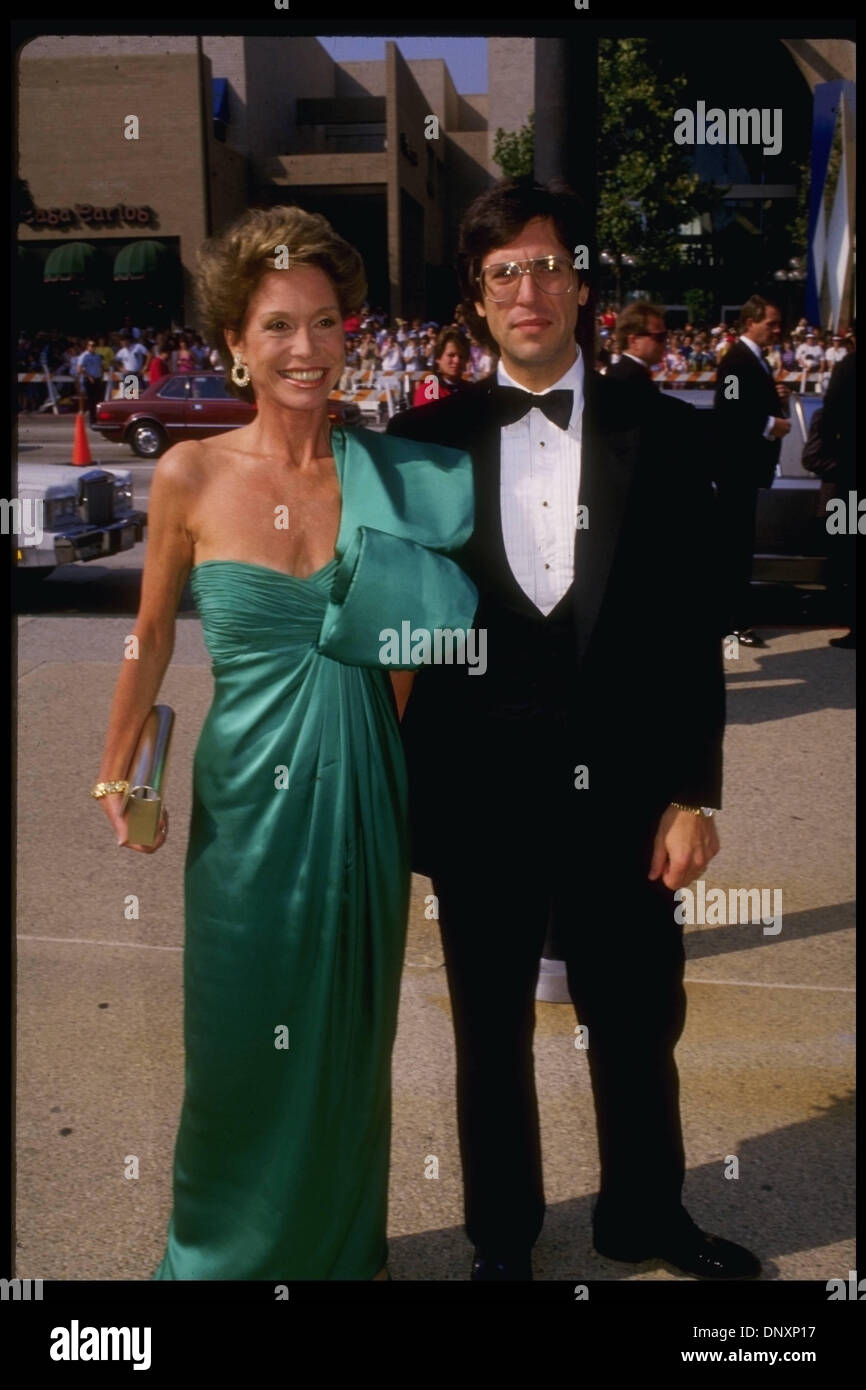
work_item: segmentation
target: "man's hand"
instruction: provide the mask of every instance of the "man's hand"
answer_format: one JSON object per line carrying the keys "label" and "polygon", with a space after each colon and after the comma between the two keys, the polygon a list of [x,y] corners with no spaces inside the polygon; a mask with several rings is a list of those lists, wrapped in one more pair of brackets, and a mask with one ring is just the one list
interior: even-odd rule
{"label": "man's hand", "polygon": [[789,433],[791,426],[791,421],[780,417],[774,417],[774,421],[771,430],[771,438],[781,438]]}
{"label": "man's hand", "polygon": [[788,386],[780,382],[776,382],[775,385],[777,394],[782,401],[786,402],[790,396],[790,390]]}
{"label": "man's hand", "polygon": [[652,860],[648,878],[653,881],[660,877],[668,889],[675,890],[691,883],[719,852],[720,844],[714,818],[696,815],[670,805],[662,816],[655,837]]}

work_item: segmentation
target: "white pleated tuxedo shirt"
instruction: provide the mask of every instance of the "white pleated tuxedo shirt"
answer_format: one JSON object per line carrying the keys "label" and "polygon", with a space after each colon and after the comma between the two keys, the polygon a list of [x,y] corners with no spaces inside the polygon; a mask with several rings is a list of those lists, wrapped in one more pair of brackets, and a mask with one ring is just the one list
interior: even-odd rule
{"label": "white pleated tuxedo shirt", "polygon": [[[579,351],[576,361],[549,390],[571,389],[575,395],[568,430],[562,430],[537,408],[532,408],[523,418],[500,429],[500,505],[503,540],[508,562],[521,588],[540,611],[547,616],[563,596],[573,581],[576,525],[581,463],[581,427],[584,399],[584,364]],[[496,375],[499,384],[521,388],[499,362]]]}

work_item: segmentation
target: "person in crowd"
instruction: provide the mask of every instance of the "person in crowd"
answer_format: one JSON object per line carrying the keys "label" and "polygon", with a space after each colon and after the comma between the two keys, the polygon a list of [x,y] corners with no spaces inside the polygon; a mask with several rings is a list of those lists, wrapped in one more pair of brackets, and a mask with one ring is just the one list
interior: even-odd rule
{"label": "person in crowd", "polygon": [[193,359],[195,370],[207,370],[209,352],[200,335],[196,333],[192,337],[189,345],[189,349]]}
{"label": "person in crowd", "polygon": [[189,340],[185,335],[181,335],[175,355],[173,370],[179,373],[191,373],[195,371],[196,367],[195,361],[189,345]]}
{"label": "person in crowd", "polygon": [[403,346],[403,365],[405,370],[410,373],[414,373],[420,370],[422,365],[421,353],[417,330],[410,330],[406,341]]}
{"label": "person in crowd", "polygon": [[400,346],[396,339],[390,335],[386,335],[381,346],[381,371],[388,373],[400,372],[403,367],[403,358]]}
{"label": "person in crowd", "polygon": [[788,411],[789,387],[775,382],[763,352],[778,338],[782,322],[778,306],[755,294],[742,306],[740,340],[726,352],[718,367],[713,409],[717,425],[716,487],[725,546],[728,629],[743,645],[763,648],[766,644],[751,625],[752,600],[751,585],[758,489],[771,487],[782,444],[791,427]]}
{"label": "person in crowd", "polygon": [[797,364],[796,355],[792,338],[789,337],[783,340],[781,355],[781,364],[782,370],[788,372],[796,370]]}
{"label": "person in crowd", "polygon": [[638,300],[627,305],[617,318],[615,328],[618,353],[617,361],[608,367],[606,375],[612,379],[628,382],[636,386],[657,390],[651,374],[653,368],[663,362],[667,337],[662,308],[648,301]]}
{"label": "person in crowd", "polygon": [[[344,368],[339,381],[339,390],[344,391],[352,391],[355,385],[360,368],[360,356],[355,337],[346,332],[344,341],[345,345],[344,356]],[[354,316],[349,315],[349,322]]]}
{"label": "person in crowd", "polygon": [[75,375],[80,398],[85,401],[91,426],[96,424],[98,404],[104,399],[104,377],[103,358],[97,353],[95,339],[91,337],[86,340],[85,348],[76,361]]}
{"label": "person in crowd", "polygon": [[796,357],[797,365],[803,375],[803,390],[811,383],[814,389],[820,385],[820,375],[824,362],[824,352],[818,340],[815,330],[810,325],[805,336],[805,340],[796,350]]}
{"label": "person in crowd", "polygon": [[[523,178],[496,182],[469,207],[459,232],[458,266],[469,328],[489,338],[501,354],[495,374],[447,399],[391,418],[387,433],[471,451],[476,481],[476,531],[458,558],[480,591],[476,625],[487,633],[488,668],[484,680],[465,679],[457,666],[430,667],[415,679],[403,723],[417,869],[433,878],[455,1029],[459,1123],[467,1232],[475,1250],[471,1278],[479,1282],[531,1279],[531,1254],[545,1211],[532,1045],[540,956],[551,919],[557,924],[579,1023],[585,1027],[601,1160],[601,1188],[592,1219],[595,1251],[626,1262],[658,1257],[699,1278],[751,1277],[761,1266],[749,1250],[701,1231],[681,1203],[685,1166],[674,1049],[685,1022],[684,952],[673,892],[694,879],[719,851],[714,810],[720,806],[724,696],[721,621],[715,591],[714,521],[710,478],[695,465],[691,423],[697,411],[665,393],[639,390],[588,369],[576,337],[591,285],[573,266],[573,246],[592,242],[574,194]],[[507,865],[505,890],[491,908],[488,864]],[[676,623],[676,673],[663,635],[673,613]]]}
{"label": "person in crowd", "polygon": [[835,367],[848,353],[841,334],[837,333],[832,335],[830,343],[825,349],[824,358],[825,372],[826,370],[825,387]]}
{"label": "person in crowd", "polygon": [[379,357],[376,342],[372,333],[368,331],[363,334],[359,347],[359,368],[361,372],[366,373],[374,370],[378,367]]}
{"label": "person in crowd", "polygon": [[434,357],[435,377],[431,380],[429,375],[415,384],[412,406],[421,406],[457,393],[464,388],[463,376],[469,357],[469,346],[464,334],[446,327],[438,335]]}
{"label": "person in crowd", "polygon": [[146,379],[151,386],[155,384],[170,374],[170,355],[163,335],[158,335],[145,370]]}
{"label": "person in crowd", "polygon": [[96,351],[103,360],[103,367],[104,373],[110,372],[113,367],[116,355],[116,351],[114,347],[107,342],[106,334],[95,336]]}
{"label": "person in crowd", "polygon": [[133,339],[127,335],[121,335],[121,347],[116,350],[115,364],[125,377],[133,377],[137,384],[141,382],[143,369],[148,353],[141,342]]}
{"label": "person in crowd", "polygon": [[496,357],[486,342],[478,339],[474,334],[469,333],[471,380],[479,381],[489,376],[496,366]]}

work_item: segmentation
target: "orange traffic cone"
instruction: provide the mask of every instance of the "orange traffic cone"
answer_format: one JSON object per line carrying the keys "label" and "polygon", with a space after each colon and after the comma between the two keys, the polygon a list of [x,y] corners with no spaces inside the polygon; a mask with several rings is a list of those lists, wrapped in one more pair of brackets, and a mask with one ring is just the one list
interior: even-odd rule
{"label": "orange traffic cone", "polygon": [[86,466],[92,464],[93,462],[85,427],[84,414],[80,409],[76,416],[75,431],[72,464],[78,466]]}

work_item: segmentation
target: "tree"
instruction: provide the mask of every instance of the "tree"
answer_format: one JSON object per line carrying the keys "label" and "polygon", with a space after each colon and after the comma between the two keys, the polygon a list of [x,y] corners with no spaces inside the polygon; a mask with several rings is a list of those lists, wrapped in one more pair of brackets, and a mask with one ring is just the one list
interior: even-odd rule
{"label": "tree", "polygon": [[721,195],[701,183],[686,148],[673,143],[673,115],[687,80],[682,75],[665,72],[663,55],[648,39],[600,39],[599,44],[599,92],[598,245],[611,259],[618,303],[622,302],[623,263],[628,255],[637,261],[639,276],[645,266],[656,272],[672,269],[682,262],[682,225],[713,208]]}
{"label": "tree", "polygon": [[492,160],[501,167],[504,177],[514,178],[533,173],[534,149],[534,112],[530,112],[526,122],[517,132],[507,133],[500,127],[495,131]]}
{"label": "tree", "polygon": [[[684,264],[682,226],[718,206],[724,193],[701,181],[687,148],[673,141],[674,113],[687,78],[671,70],[661,46],[643,38],[599,39],[599,101],[597,243],[615,279],[617,303],[622,303],[624,270],[634,265],[638,281]],[[533,172],[534,120],[533,112],[518,132],[496,131],[493,158],[507,177]]]}

